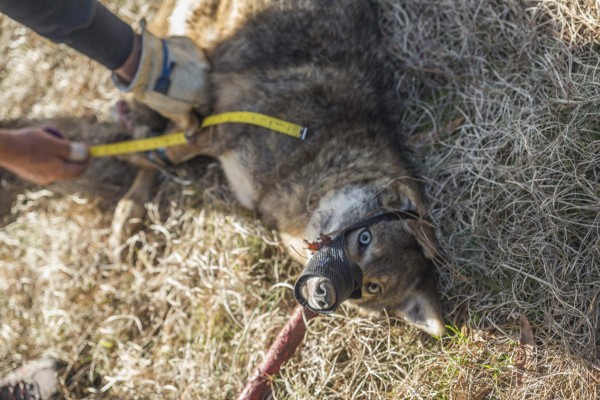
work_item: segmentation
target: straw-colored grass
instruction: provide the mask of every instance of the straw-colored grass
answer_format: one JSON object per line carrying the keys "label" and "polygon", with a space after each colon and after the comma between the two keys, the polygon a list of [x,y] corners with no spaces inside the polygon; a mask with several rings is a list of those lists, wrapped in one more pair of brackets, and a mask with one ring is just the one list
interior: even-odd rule
{"label": "straw-colored grass", "polygon": [[[378,0],[382,33],[396,72],[399,123],[413,164],[420,175],[449,264],[440,266],[440,291],[450,333],[436,340],[395,321],[358,318],[350,309],[312,321],[304,345],[275,381],[277,399],[597,399],[600,395],[600,58],[595,41],[600,39],[600,6],[594,0]],[[236,206],[217,165],[200,160],[174,173],[194,183],[185,186],[166,176],[158,186],[142,230],[127,240],[125,261],[110,262],[108,243],[111,212],[133,176],[128,166],[114,160],[94,161],[84,179],[43,188],[25,184],[4,172],[0,177],[0,373],[44,354],[68,360],[76,379],[64,389],[69,398],[137,398],[234,399],[295,304],[289,286],[302,268],[286,256],[275,232],[265,229],[253,216]],[[66,48],[53,45],[4,18],[0,20],[0,117],[6,125],[55,124],[71,136],[97,144],[118,130],[108,114],[116,95],[106,71]],[[107,3],[129,22],[151,13],[157,4],[116,0]],[[519,317],[525,314],[534,332],[533,358],[520,364],[525,348],[519,344]]]}

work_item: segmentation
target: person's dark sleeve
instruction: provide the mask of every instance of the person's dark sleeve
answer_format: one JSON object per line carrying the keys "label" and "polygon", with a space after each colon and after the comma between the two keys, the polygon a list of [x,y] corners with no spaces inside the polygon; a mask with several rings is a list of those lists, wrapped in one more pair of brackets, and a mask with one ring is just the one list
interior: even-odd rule
{"label": "person's dark sleeve", "polygon": [[0,12],[6,15],[52,41],[65,44],[95,60],[112,70],[121,66],[130,54],[133,42],[133,32],[132,28],[109,11],[95,0],[0,0]]}

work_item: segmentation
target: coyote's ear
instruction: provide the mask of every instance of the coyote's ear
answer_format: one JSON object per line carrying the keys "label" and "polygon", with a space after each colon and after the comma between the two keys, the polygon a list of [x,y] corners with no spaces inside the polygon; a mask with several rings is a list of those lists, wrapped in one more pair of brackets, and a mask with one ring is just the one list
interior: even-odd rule
{"label": "coyote's ear", "polygon": [[407,220],[407,225],[417,240],[422,249],[424,256],[430,259],[435,259],[440,257],[440,252],[435,237],[435,230],[433,226],[426,218],[427,208],[418,190],[411,185],[399,181],[395,181],[387,185],[385,189],[381,191],[380,198],[382,206],[389,209],[393,209],[405,211],[414,211],[420,216],[419,220]]}
{"label": "coyote's ear", "polygon": [[406,220],[407,225],[415,237],[421,248],[425,257],[432,260],[439,259],[442,257],[435,237],[435,229],[431,223],[422,219],[417,220]]}
{"label": "coyote's ear", "polygon": [[414,187],[406,183],[398,181],[392,181],[386,185],[384,189],[381,190],[379,196],[381,204],[384,208],[406,211],[414,211],[420,215],[425,215],[426,211],[425,204],[417,188]]}

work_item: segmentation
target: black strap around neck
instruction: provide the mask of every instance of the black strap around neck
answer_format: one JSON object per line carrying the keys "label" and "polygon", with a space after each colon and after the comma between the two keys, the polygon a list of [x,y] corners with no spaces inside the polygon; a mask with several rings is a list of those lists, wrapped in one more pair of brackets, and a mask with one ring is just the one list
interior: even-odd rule
{"label": "black strap around neck", "polygon": [[420,219],[420,215],[416,211],[412,210],[391,210],[370,217],[366,219],[356,223],[340,231],[341,234],[344,235],[348,232],[364,227],[369,226],[382,221],[389,221],[411,219]]}

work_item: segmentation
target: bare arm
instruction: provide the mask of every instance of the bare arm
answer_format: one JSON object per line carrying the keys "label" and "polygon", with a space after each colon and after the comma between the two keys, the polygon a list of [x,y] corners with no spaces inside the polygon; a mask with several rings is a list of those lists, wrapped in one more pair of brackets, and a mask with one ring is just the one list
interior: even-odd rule
{"label": "bare arm", "polygon": [[59,180],[75,178],[84,172],[87,166],[87,150],[84,145],[52,136],[40,127],[13,130],[7,129],[0,129],[0,166],[14,173],[22,178],[38,184],[49,184]]}

